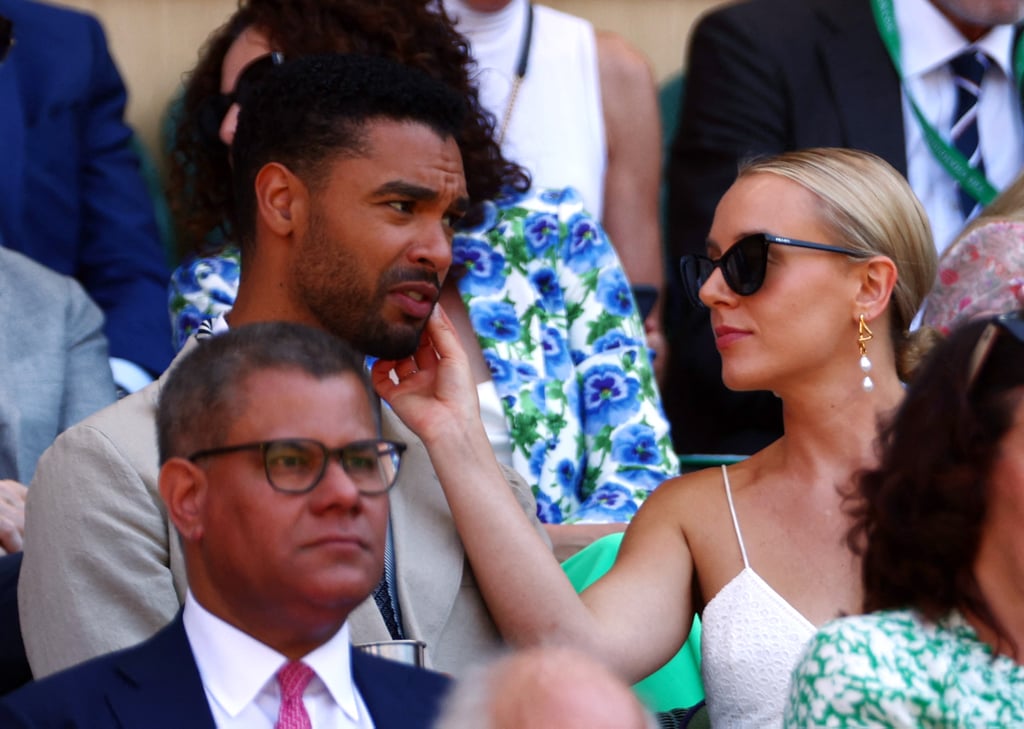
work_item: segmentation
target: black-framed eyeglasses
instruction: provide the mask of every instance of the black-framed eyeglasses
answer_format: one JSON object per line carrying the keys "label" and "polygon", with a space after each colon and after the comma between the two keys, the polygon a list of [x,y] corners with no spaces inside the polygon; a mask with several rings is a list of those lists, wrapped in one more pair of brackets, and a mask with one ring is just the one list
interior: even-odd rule
{"label": "black-framed eyeglasses", "polygon": [[322,443],[313,439],[291,438],[241,444],[197,451],[187,458],[191,461],[232,453],[251,450],[260,452],[268,482],[277,491],[296,494],[308,493],[317,486],[325,474],[329,460],[337,460],[362,495],[378,495],[387,492],[394,484],[397,478],[402,453],[406,450],[406,444],[380,439],[355,441],[339,448],[329,448]]}
{"label": "black-framed eyeglasses", "polygon": [[272,52],[253,61],[244,68],[237,79],[234,90],[228,93],[218,93],[203,101],[198,117],[200,134],[206,142],[221,144],[219,136],[220,128],[229,109],[236,103],[243,107],[251,98],[255,90],[273,67],[284,64],[284,55],[279,52]]}
{"label": "black-framed eyeglasses", "polygon": [[766,276],[769,244],[776,244],[855,256],[864,256],[863,252],[845,248],[761,233],[757,233],[743,237],[716,260],[701,254],[687,254],[680,259],[680,269],[687,297],[695,307],[704,308],[699,296],[700,290],[717,268],[721,268],[724,280],[731,290],[742,296],[748,296],[759,290],[763,284]]}
{"label": "black-framed eyeglasses", "polygon": [[2,64],[6,59],[10,50],[14,44],[13,23],[10,19],[0,15],[0,64]]}
{"label": "black-framed eyeglasses", "polygon": [[967,374],[967,389],[971,390],[993,348],[1000,333],[1004,332],[1010,334],[1019,342],[1024,343],[1024,315],[1021,310],[1000,314],[992,318],[979,337],[972,352],[968,365]]}

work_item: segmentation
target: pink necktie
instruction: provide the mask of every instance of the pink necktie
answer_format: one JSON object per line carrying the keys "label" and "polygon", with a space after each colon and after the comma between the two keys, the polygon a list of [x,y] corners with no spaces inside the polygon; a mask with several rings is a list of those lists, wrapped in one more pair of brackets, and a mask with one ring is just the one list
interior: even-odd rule
{"label": "pink necktie", "polygon": [[310,719],[303,702],[303,692],[314,675],[314,671],[304,663],[292,661],[286,664],[277,674],[277,679],[280,686],[281,696],[281,702],[278,719],[274,729],[312,729]]}

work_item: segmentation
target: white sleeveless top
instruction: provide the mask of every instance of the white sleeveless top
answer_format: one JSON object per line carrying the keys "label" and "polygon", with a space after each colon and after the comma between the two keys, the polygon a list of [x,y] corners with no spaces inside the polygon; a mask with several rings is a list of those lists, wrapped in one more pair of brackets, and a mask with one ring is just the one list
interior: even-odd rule
{"label": "white sleeveless top", "polygon": [[729,506],[744,565],[743,569],[706,604],[702,617],[702,675],[711,725],[717,729],[762,729],[781,726],[791,673],[816,627],[785,600],[750,567],[733,502],[727,470],[723,464],[722,471]]}
{"label": "white sleeveless top", "polygon": [[[594,27],[586,20],[540,5],[534,5],[533,30],[527,69],[510,120],[502,150],[507,157],[529,170],[535,188],[575,188],[580,194],[586,209],[598,220],[602,219],[607,151]],[[513,0],[505,8],[494,12],[473,11],[463,0],[444,0],[444,7],[454,18],[458,29],[470,42],[471,52],[478,65],[477,79],[483,106],[494,115],[499,132],[511,90],[526,22],[527,0]]]}

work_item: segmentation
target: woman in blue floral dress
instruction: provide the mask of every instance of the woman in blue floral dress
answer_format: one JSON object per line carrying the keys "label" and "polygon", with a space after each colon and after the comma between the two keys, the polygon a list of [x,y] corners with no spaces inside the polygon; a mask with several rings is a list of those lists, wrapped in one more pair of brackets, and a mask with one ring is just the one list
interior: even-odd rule
{"label": "woman in blue floral dress", "polygon": [[533,484],[541,520],[547,523],[578,522],[627,522],[654,487],[679,471],[644,339],[643,325],[621,265],[601,227],[585,212],[577,192],[568,189],[502,197],[496,203],[484,202],[482,220],[459,231],[455,236],[452,274],[501,402],[511,440],[511,465]]}
{"label": "woman in blue floral dress", "polygon": [[853,544],[864,544],[865,609],[879,612],[841,619],[824,627],[814,638],[794,673],[785,723],[787,727],[1024,727],[1024,528],[1024,311],[998,319],[972,322],[957,330],[936,350],[913,385],[886,436],[882,464],[863,479]]}
{"label": "woman in blue floral dress", "polygon": [[[443,299],[449,308],[464,307],[497,398],[489,404],[505,418],[491,418],[489,432],[503,456],[534,488],[542,522],[614,525],[552,532],[553,541],[571,544],[562,556],[604,532],[622,529],[653,488],[679,471],[645,341],[643,325],[618,257],[600,226],[586,213],[575,191],[526,192],[522,170],[502,159],[490,138],[462,140],[468,187],[474,200],[483,200],[454,237],[452,269]],[[205,195],[213,180],[227,175],[226,151],[233,135],[232,111],[221,117],[206,145],[194,145],[183,132],[204,113],[204,98],[215,87],[236,89],[229,98],[244,97],[243,86],[271,47],[283,49],[285,58],[307,52],[303,37],[264,39],[247,63],[239,63],[235,52],[233,78],[227,78],[231,40],[242,32],[241,26],[224,34],[217,67],[199,67],[187,87],[177,160],[197,159],[204,175],[176,188],[193,197],[177,207],[206,222],[218,211],[226,218],[231,199]],[[237,247],[224,246],[214,255],[190,258],[172,275],[169,302],[175,341],[179,348],[200,324],[231,309],[242,265]],[[351,16],[336,35],[385,32],[357,28],[357,18]],[[378,39],[383,55],[400,55]],[[216,85],[203,77],[216,73]],[[269,25],[249,17],[256,27]],[[463,312],[448,312],[458,321]],[[248,4],[257,13],[261,3]]]}

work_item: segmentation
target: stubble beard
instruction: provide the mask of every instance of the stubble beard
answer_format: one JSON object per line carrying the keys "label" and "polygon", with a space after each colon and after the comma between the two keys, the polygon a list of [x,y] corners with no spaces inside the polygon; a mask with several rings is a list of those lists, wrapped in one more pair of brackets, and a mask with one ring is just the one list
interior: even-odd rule
{"label": "stubble beard", "polygon": [[313,226],[296,259],[290,279],[293,299],[300,302],[323,329],[347,342],[364,354],[383,359],[400,359],[411,356],[417,349],[426,321],[391,323],[383,318],[382,313],[388,289],[396,283],[411,277],[392,270],[384,273],[378,280],[375,290],[371,293],[357,256],[338,250],[339,246],[330,244],[319,226]]}

